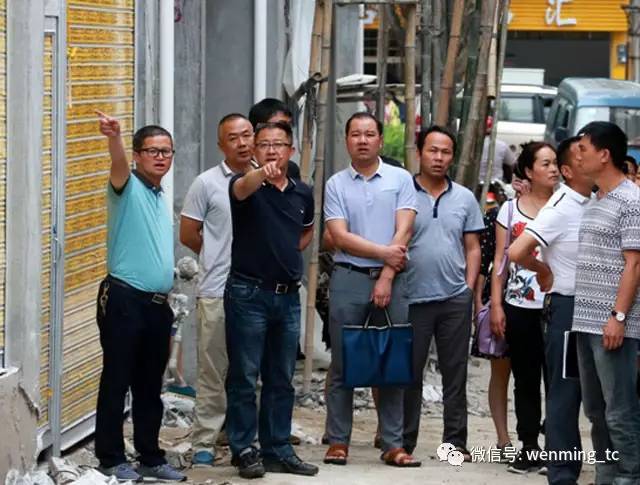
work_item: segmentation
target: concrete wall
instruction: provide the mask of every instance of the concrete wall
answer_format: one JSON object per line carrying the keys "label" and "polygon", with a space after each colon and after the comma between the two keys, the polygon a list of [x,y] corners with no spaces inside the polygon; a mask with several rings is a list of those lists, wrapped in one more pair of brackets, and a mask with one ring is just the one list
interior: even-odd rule
{"label": "concrete wall", "polygon": [[43,91],[43,54],[44,0],[8,0],[7,5],[7,210],[6,232],[7,250],[5,329],[6,327],[6,365],[15,368],[0,378],[0,479],[1,481],[12,466],[23,471],[35,462],[37,415],[37,404],[39,400],[39,362],[41,281],[41,234],[40,215],[41,173],[40,169]]}
{"label": "concrete wall", "polygon": [[206,4],[205,78],[204,107],[205,118],[203,135],[204,149],[204,168],[213,167],[223,158],[217,147],[216,126],[221,117],[230,112],[247,113],[253,102],[253,0],[236,0],[232,2],[225,0],[209,0]]}
{"label": "concrete wall", "polygon": [[334,173],[346,167],[350,162],[345,143],[344,128],[347,119],[355,112],[360,110],[360,103],[335,103],[335,79],[351,74],[361,73],[363,69],[363,34],[361,28],[353,28],[360,24],[359,15],[359,6],[341,6],[334,8],[334,17],[333,40],[334,46],[332,64],[333,68],[329,86],[328,118],[334,122],[333,128],[328,131],[327,159],[325,180]]}
{"label": "concrete wall", "polygon": [[[174,166],[174,220],[179,221],[179,217],[188,188],[196,177],[204,168],[203,150],[205,136],[203,103],[204,81],[204,27],[205,3],[198,0],[188,0],[182,3],[182,17],[175,25],[175,83],[174,110],[175,122],[174,126],[176,147]],[[187,254],[193,255],[190,251],[179,243],[179,235],[177,229],[175,233],[176,247],[176,257],[179,258]]]}
{"label": "concrete wall", "polygon": [[0,376],[0,428],[2,432],[2,439],[0,439],[0,483],[4,483],[6,475],[10,469],[17,469],[23,472],[27,470],[33,465],[36,446],[35,434],[36,420],[35,413],[21,387],[21,377],[18,368],[12,368],[5,374]]}

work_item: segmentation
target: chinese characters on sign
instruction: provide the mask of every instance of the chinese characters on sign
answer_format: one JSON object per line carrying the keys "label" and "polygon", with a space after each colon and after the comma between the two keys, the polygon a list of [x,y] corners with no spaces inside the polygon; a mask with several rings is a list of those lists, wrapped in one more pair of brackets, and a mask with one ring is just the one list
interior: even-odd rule
{"label": "chinese characters on sign", "polygon": [[548,6],[545,12],[545,21],[547,25],[553,25],[554,23],[558,26],[571,26],[577,24],[577,19],[572,17],[564,18],[562,16],[562,6],[573,1],[574,0],[547,0]]}

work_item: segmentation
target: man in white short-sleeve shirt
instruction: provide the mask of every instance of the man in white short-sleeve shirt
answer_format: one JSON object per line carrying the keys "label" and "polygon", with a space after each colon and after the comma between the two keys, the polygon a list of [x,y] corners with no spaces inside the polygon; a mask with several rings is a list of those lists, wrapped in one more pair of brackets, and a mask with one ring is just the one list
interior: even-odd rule
{"label": "man in white short-sleeve shirt", "polygon": [[226,401],[225,382],[228,366],[223,301],[224,289],[231,261],[232,227],[229,194],[229,183],[234,174],[247,172],[253,153],[253,128],[247,118],[240,114],[234,113],[224,116],[218,125],[218,145],[226,158],[218,165],[204,172],[197,177],[188,191],[181,215],[180,234],[181,242],[199,255],[200,279],[197,295],[198,299],[198,376],[195,415],[192,437],[193,454],[192,463],[197,466],[212,466],[215,458],[214,444],[224,423],[227,405]]}
{"label": "man in white short-sleeve shirt", "polygon": [[[578,168],[576,159],[578,136],[562,141],[557,150],[558,166],[565,180],[540,211],[537,217],[526,226],[523,233],[509,248],[509,257],[517,263],[536,272],[543,291],[547,291],[544,304],[543,319],[545,323],[545,358],[547,369],[546,417],[545,428],[546,450],[582,450],[578,422],[581,399],[579,381],[574,379],[563,379],[564,341],[565,332],[572,330],[575,288],[576,256],[578,249],[579,231],[583,213],[590,198],[592,183]],[[577,483],[581,468],[581,461],[556,460],[547,462],[549,484]],[[541,249],[543,263],[532,255],[538,245]]]}

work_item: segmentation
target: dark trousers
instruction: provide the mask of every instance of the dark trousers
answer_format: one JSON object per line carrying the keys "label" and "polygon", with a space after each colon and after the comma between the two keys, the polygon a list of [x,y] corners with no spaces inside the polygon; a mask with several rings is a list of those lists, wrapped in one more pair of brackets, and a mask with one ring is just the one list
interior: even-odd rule
{"label": "dark trousers", "polygon": [[[546,324],[544,337],[545,345],[545,360],[547,368],[548,390],[546,397],[545,440],[547,451],[563,451],[582,450],[579,428],[579,413],[581,401],[580,383],[578,379],[564,379],[562,374],[564,355],[564,338],[565,332],[571,330],[573,318],[574,297],[555,294],[546,296],[543,318]],[[559,460],[547,462],[548,472],[547,477],[549,484],[557,484],[576,483],[580,474],[582,464],[582,460]]]}
{"label": "dark trousers", "polygon": [[[279,295],[272,291],[259,288],[256,283],[231,275],[227,281],[224,299],[226,322],[226,336],[229,365],[226,383],[227,401],[226,429],[232,453],[235,457],[253,444],[257,430],[263,457],[275,460],[285,459],[295,454],[290,442],[291,424],[295,393],[292,383],[295,367],[300,328],[300,297],[297,291]],[[256,404],[256,383],[259,376],[262,381],[259,416]]]}
{"label": "dark trousers", "polygon": [[132,415],[134,430],[134,445],[141,463],[147,466],[155,466],[166,463],[163,452],[158,445],[158,438],[163,412],[161,397],[162,380],[169,355],[170,332],[173,319],[173,313],[167,302],[155,303],[134,290],[113,283],[106,279],[100,285],[97,308],[97,321],[100,332],[100,340],[103,352],[103,364],[98,397],[95,436],[95,454],[103,467],[110,467],[126,462],[123,435],[123,423],[125,396],[130,387],[132,393]]}
{"label": "dark trousers", "polygon": [[466,392],[468,355],[471,325],[472,291],[467,288],[463,293],[447,300],[409,305],[409,320],[412,324],[414,333],[413,348],[414,374],[415,384],[404,391],[404,431],[403,436],[404,446],[407,451],[412,452],[417,443],[422,403],[422,378],[432,337],[435,337],[439,368],[442,376],[444,415],[444,428],[442,442],[464,447],[467,445],[467,407]]}
{"label": "dark trousers", "polygon": [[519,439],[525,447],[537,447],[541,424],[541,395],[540,388],[545,366],[544,361],[544,348],[541,317],[542,310],[517,307],[504,303],[504,309],[506,316],[506,336],[514,379],[514,400],[517,423],[516,429]]}

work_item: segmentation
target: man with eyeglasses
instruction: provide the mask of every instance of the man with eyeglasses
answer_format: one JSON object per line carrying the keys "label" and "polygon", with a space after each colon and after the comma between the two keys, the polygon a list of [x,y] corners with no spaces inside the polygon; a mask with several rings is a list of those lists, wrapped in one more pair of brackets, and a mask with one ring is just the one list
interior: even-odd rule
{"label": "man with eyeglasses", "polygon": [[192,184],[186,196],[180,222],[180,239],[183,244],[199,255],[200,279],[197,292],[198,328],[198,369],[195,417],[192,434],[192,445],[194,452],[191,463],[195,466],[214,466],[215,444],[225,420],[227,402],[224,388],[228,365],[225,337],[225,318],[223,300],[224,289],[230,266],[232,233],[231,216],[228,187],[233,175],[247,172],[253,153],[253,126],[243,114],[231,113],[221,119],[218,126],[218,145],[225,157],[219,164],[199,175]]}
{"label": "man with eyeglasses", "polygon": [[[173,313],[166,298],[172,287],[174,262],[172,222],[160,183],[162,178],[170,169],[174,153],[172,135],[162,127],[152,125],[141,128],[133,135],[133,157],[137,167],[132,172],[124,149],[119,121],[98,111],[101,133],[107,137],[111,162],[107,196],[107,276],[100,284],[97,305],[97,321],[103,353],[103,365],[98,396],[95,435],[95,453],[100,463],[99,470],[120,480],[140,481],[144,478],[166,481],[183,481],[187,478],[168,464],[158,444],[158,438],[163,412],[163,404],[160,398],[163,376],[169,355],[169,344]],[[139,455],[139,466],[135,471],[126,459],[122,428],[125,398],[130,387],[132,394],[132,416],[134,427],[134,446]]]}
{"label": "man with eyeglasses", "polygon": [[[311,189],[300,181],[295,181],[287,175],[287,163],[293,152],[291,127],[283,123],[268,123],[256,126],[254,154],[260,168],[232,177],[229,188],[233,233],[230,274],[226,284],[224,302],[229,369],[226,384],[228,402],[226,427],[234,464],[243,478],[258,478],[268,472],[316,475],[318,467],[303,462],[295,453],[290,442],[290,436],[294,394],[292,382],[300,330],[300,299],[298,290],[303,271],[301,251],[310,243],[313,231],[314,207]],[[259,414],[256,407],[256,383],[259,376],[262,381]],[[261,448],[260,452],[252,445],[257,431]]]}

